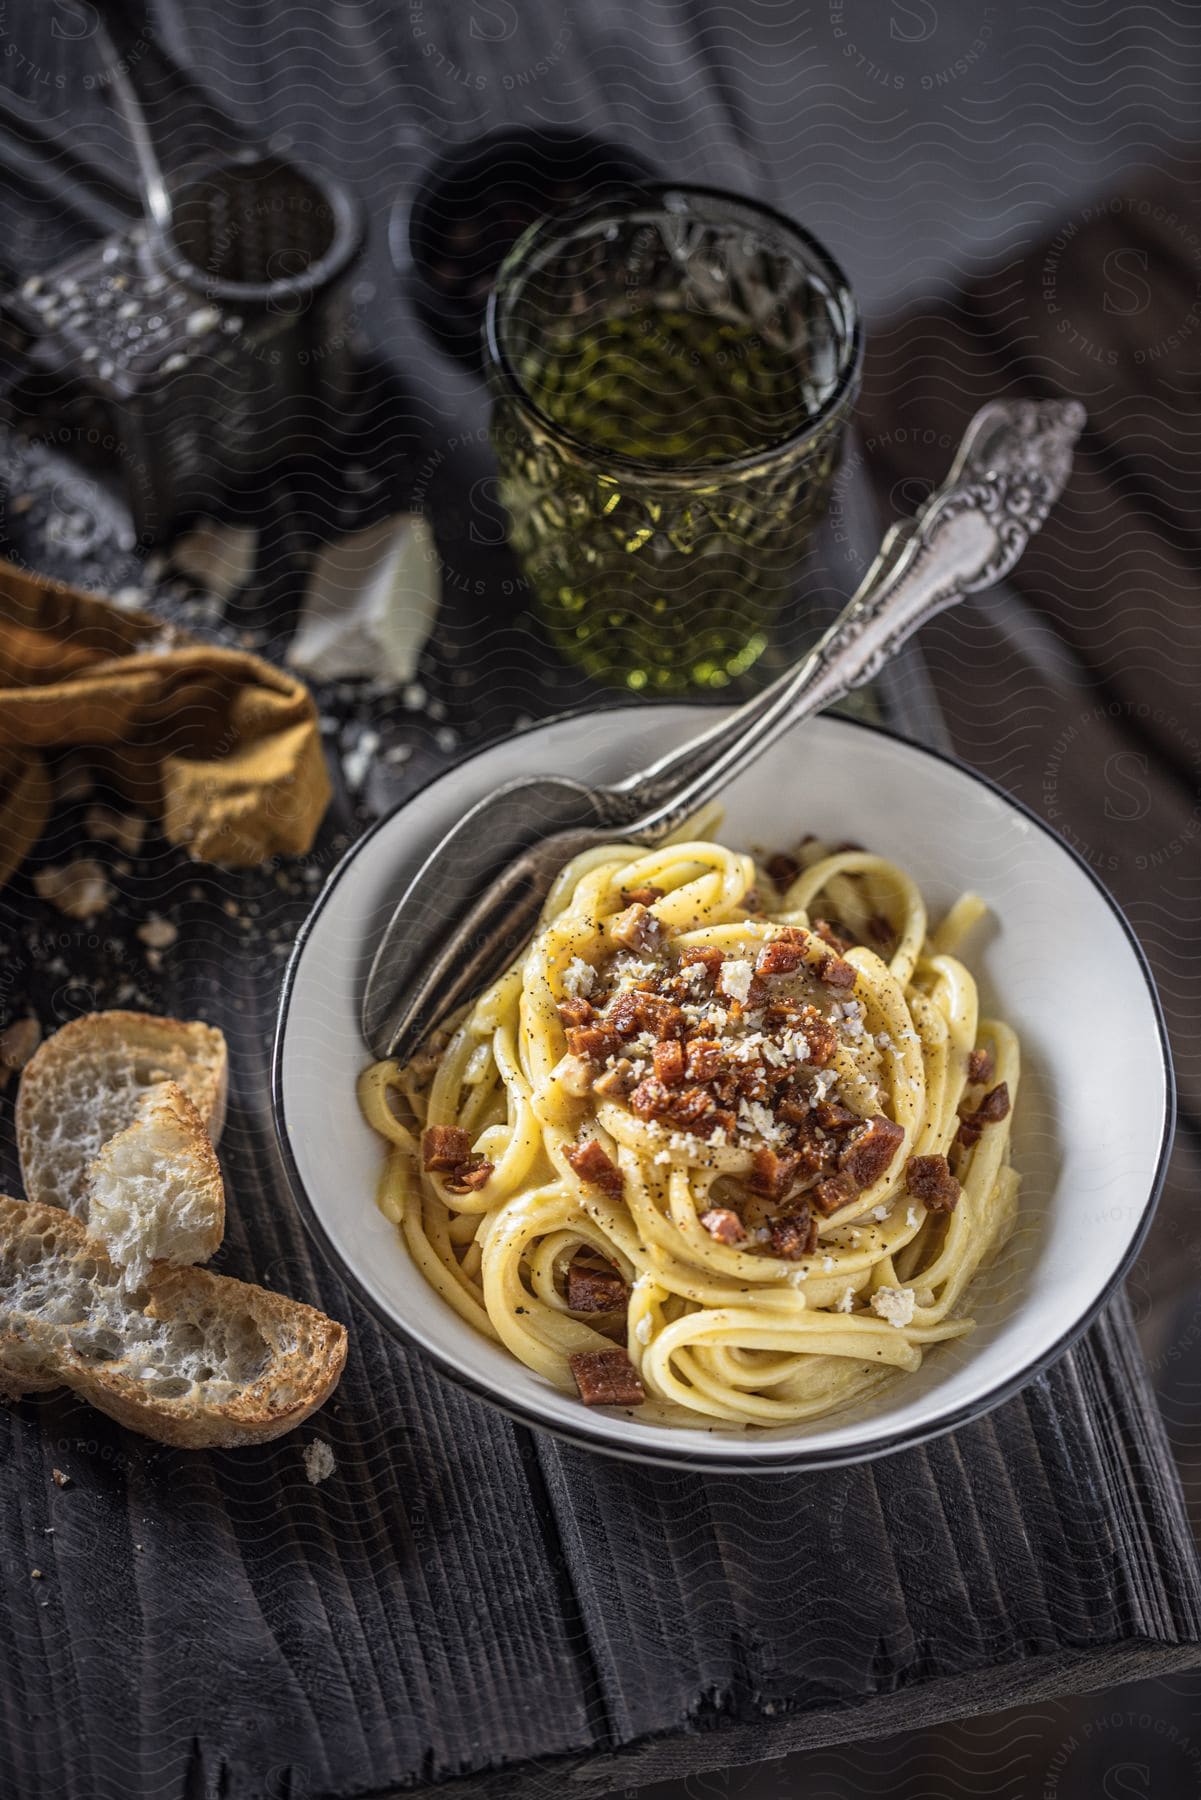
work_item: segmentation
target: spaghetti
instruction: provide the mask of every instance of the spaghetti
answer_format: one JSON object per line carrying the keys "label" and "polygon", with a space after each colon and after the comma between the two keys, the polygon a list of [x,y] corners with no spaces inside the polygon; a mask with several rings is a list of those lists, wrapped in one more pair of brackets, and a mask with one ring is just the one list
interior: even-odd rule
{"label": "spaghetti", "polygon": [[424,1276],[463,1318],[550,1382],[590,1403],[642,1407],[641,1417],[712,1427],[774,1427],[815,1418],[870,1394],[898,1371],[917,1370],[927,1346],[972,1330],[961,1306],[975,1272],[1007,1236],[1019,1181],[1009,1162],[1009,1111],[1020,1077],[1018,1040],[1003,1022],[979,1019],[975,981],[954,952],[984,906],[966,895],[933,931],[917,886],[898,865],[855,847],[807,843],[765,864],[698,835],[653,850],[619,845],[587,851],[560,873],[533,943],[457,1024],[405,1068],[385,1060],[364,1071],[359,1091],[363,1114],[390,1146],[378,1200]]}

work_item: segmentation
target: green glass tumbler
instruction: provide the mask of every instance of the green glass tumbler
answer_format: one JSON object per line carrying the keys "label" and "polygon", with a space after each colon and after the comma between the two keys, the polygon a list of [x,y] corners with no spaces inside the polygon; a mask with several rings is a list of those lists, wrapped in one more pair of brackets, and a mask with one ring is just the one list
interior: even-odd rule
{"label": "green glass tumbler", "polygon": [[610,685],[657,695],[722,688],[753,665],[765,647],[806,545],[827,507],[843,433],[858,391],[862,335],[857,308],[838,264],[810,234],[770,209],[715,189],[644,186],[542,219],[517,242],[498,272],[486,314],[485,354],[492,400],[492,433],[511,536],[544,626],[567,659]]}

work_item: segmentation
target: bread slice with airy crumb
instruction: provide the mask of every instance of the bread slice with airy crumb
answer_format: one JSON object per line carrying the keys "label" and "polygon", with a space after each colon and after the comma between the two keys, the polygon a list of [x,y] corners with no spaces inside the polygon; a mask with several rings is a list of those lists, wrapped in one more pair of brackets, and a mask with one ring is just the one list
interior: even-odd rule
{"label": "bread slice with airy crumb", "polygon": [[87,1235],[103,1244],[111,1261],[125,1269],[127,1282],[141,1283],[156,1262],[178,1267],[205,1262],[220,1248],[225,1226],[224,1188],[220,1168],[210,1139],[196,1107],[176,1082],[168,1081],[146,1090],[138,1102],[135,1121],[106,1142],[88,1172]]}
{"label": "bread slice with airy crumb", "polygon": [[144,1284],[132,1289],[100,1245],[88,1239],[82,1224],[57,1208],[0,1197],[0,1393],[10,1397],[66,1386],[124,1426],[164,1444],[195,1448],[231,1447],[268,1441],[299,1425],[332,1394],[345,1364],[346,1329],[310,1307],[258,1287],[200,1269],[152,1269]]}
{"label": "bread slice with airy crumb", "polygon": [[61,1207],[81,1217],[87,1213],[89,1171],[104,1143],[134,1122],[144,1092],[168,1079],[177,1082],[195,1106],[213,1143],[218,1142],[225,1117],[228,1076],[227,1048],[222,1033],[209,1025],[124,1011],[88,1014],[64,1026],[40,1046],[23,1071],[16,1109],[18,1149],[26,1194],[32,1201]]}

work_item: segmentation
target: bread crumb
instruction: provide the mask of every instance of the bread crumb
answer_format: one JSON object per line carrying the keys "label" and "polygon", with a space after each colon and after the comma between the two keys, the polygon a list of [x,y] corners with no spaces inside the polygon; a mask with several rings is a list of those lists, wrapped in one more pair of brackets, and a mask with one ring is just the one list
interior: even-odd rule
{"label": "bread crumb", "polygon": [[55,1467],[52,1471],[52,1479],[55,1485],[61,1489],[66,1489],[73,1485],[72,1478],[59,1468]]}
{"label": "bread crumb", "polygon": [[38,1580],[43,1579],[43,1572],[38,1568],[33,1568],[31,1571],[31,1579]]}
{"label": "bread crumb", "polygon": [[138,927],[136,934],[140,941],[152,950],[161,950],[173,946],[178,938],[178,928],[171,922],[152,912],[147,921]]}
{"label": "bread crumb", "polygon": [[311,1485],[317,1485],[333,1474],[337,1465],[332,1450],[324,1440],[316,1439],[305,1447],[303,1454],[305,1470],[308,1481]]}
{"label": "bread crumb", "polygon": [[33,886],[40,897],[48,901],[69,918],[85,921],[107,910],[113,895],[104,867],[94,859],[82,858],[68,864],[50,866],[33,875]]}
{"label": "bread crumb", "polygon": [[102,805],[92,805],[85,816],[85,828],[90,836],[99,841],[113,843],[126,853],[133,854],[140,849],[145,833],[147,821],[143,816],[123,813]]}

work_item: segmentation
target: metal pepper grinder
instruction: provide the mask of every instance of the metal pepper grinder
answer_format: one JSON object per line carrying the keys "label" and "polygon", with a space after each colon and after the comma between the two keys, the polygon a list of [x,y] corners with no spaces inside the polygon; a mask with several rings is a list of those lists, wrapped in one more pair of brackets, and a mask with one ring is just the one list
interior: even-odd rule
{"label": "metal pepper grinder", "polygon": [[358,198],[327,175],[254,148],[164,178],[158,168],[133,90],[123,81],[117,99],[133,137],[142,177],[145,221],[90,247],[26,283],[7,301],[6,312],[23,337],[26,362],[77,444],[96,446],[96,460],[121,470],[140,544],[160,543],[188,515],[213,511],[226,495],[246,487],[285,458],[317,450],[348,399],[352,368],[348,275],[364,244],[364,214]]}

